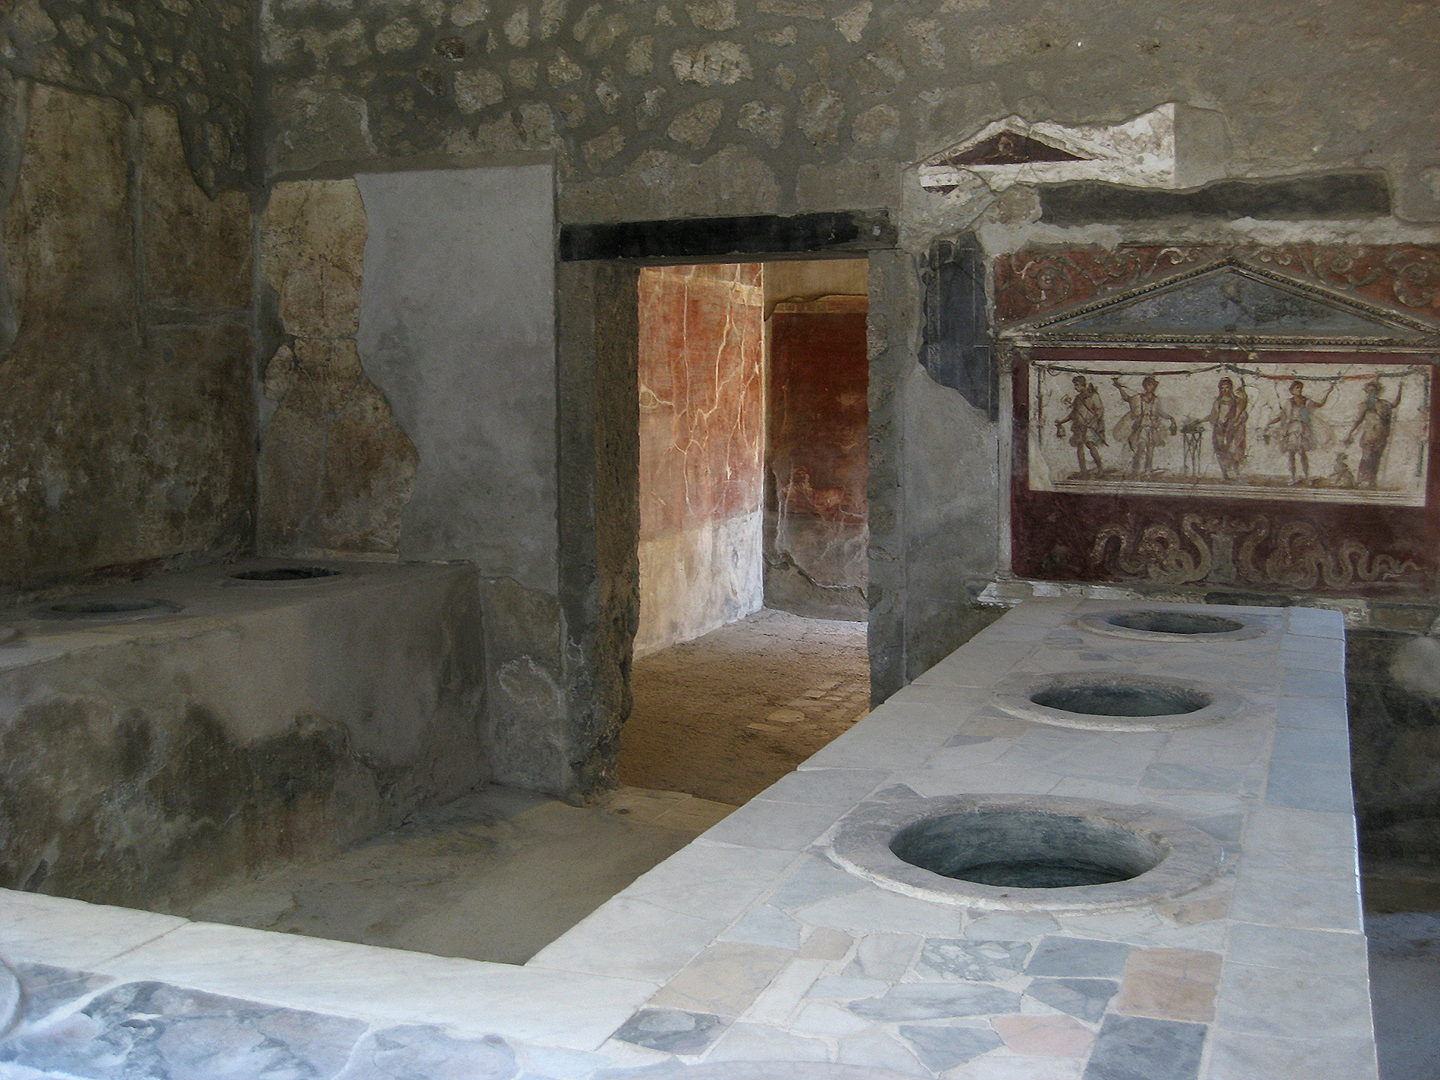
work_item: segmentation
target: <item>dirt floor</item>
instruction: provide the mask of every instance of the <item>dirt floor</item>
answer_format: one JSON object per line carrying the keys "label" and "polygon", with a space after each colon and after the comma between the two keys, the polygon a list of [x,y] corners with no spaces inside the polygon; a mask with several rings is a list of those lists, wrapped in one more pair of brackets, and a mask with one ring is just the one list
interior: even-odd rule
{"label": "dirt floor", "polygon": [[763,610],[694,641],[673,646],[635,661],[632,674],[634,709],[620,736],[619,779],[626,786],[688,793],[703,799],[739,806],[750,799],[849,728],[869,711],[869,672],[865,623],[807,619],[777,611]]}
{"label": "dirt floor", "polygon": [[230,883],[175,914],[201,920],[442,955],[517,964],[526,960],[628,884],[727,815],[733,808],[675,793],[619,789],[582,808],[513,788],[486,787],[451,803],[421,811],[400,828],[327,859],[279,866]]}
{"label": "dirt floor", "polygon": [[423,810],[400,828],[328,859],[274,868],[230,882],[176,914],[207,921],[475,959],[520,964],[596,907],[840,734],[868,711],[868,675],[864,624],[810,620],[764,611],[740,623],[641,660],[635,666],[636,713],[625,730],[620,767],[623,787],[578,807],[527,792],[489,786],[447,805]]}

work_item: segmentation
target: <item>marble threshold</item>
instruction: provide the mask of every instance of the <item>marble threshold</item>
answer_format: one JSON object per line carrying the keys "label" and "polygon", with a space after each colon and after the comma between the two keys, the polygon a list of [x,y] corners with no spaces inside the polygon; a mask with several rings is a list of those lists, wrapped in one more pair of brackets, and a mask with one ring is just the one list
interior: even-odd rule
{"label": "marble threshold", "polygon": [[[1128,604],[1070,597],[1023,602],[782,780],[631,885],[521,967],[461,960],[230,927],[34,894],[0,891],[0,951],[11,974],[0,998],[18,1005],[0,1044],[0,1076],[177,1079],[181,1077],[494,1080],[806,1080],[914,1077],[980,1080],[1376,1080],[1375,1050],[1360,907],[1344,681],[1344,632],[1340,613],[1306,609],[1203,607],[1265,628],[1246,641],[1150,641],[1090,634],[1075,619]],[[838,866],[826,843],[849,813],[866,804],[964,793],[1054,796],[1156,808],[1212,836],[1226,854],[1219,874],[1188,894],[1107,910],[969,907],[886,889]],[[1122,671],[1224,685],[1244,699],[1239,714],[1209,725],[1149,731],[1070,729],[1018,718],[1000,707],[993,688],[1021,673]]]}

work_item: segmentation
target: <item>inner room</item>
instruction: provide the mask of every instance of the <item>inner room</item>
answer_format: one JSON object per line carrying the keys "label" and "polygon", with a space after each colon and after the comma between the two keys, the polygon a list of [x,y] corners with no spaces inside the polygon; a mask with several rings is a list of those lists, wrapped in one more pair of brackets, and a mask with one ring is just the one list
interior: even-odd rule
{"label": "inner room", "polygon": [[619,777],[628,786],[682,791],[731,805],[743,804],[863,716],[870,699],[865,627],[868,449],[867,265],[863,258],[648,267],[639,276],[639,617],[631,682],[635,705],[620,738]]}

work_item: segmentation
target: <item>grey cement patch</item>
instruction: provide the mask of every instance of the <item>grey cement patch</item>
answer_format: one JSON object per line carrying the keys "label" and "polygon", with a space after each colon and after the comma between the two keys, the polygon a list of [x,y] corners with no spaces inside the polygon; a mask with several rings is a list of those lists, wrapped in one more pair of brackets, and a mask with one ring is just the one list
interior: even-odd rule
{"label": "grey cement patch", "polygon": [[[1177,896],[1203,886],[1217,875],[1225,858],[1220,845],[1209,835],[1158,809],[1048,796],[970,795],[865,803],[840,821],[829,842],[829,853],[848,871],[883,888],[933,902],[993,910],[1099,910],[1142,904]],[[944,851],[945,834],[963,835],[949,823],[971,820],[962,815],[1018,814],[1025,826],[1004,842],[1010,848],[1037,823],[1054,822],[1057,842],[1076,836],[1090,843],[1120,845],[1112,852],[1133,876],[1098,884],[1065,884],[1054,887],[1000,886],[949,875],[965,865],[963,857]],[[916,852],[933,857],[931,868],[909,861]],[[1024,858],[1048,859],[1047,849]]]}
{"label": "grey cement patch", "polygon": [[546,166],[363,174],[357,178],[370,226],[365,252],[358,343],[366,372],[381,389],[420,456],[412,496],[403,511],[400,548],[407,558],[471,560],[483,577],[504,576],[551,595],[556,590],[556,380],[551,170]]}

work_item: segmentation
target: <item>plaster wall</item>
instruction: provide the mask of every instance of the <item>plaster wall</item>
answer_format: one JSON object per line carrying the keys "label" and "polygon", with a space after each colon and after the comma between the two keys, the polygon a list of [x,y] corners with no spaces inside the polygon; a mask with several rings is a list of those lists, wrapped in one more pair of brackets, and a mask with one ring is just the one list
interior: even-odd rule
{"label": "plaster wall", "polygon": [[412,489],[400,517],[398,550],[402,557],[432,561],[463,560],[474,565],[483,583],[490,735],[497,779],[543,790],[564,789],[563,767],[546,736],[568,716],[558,606],[557,390],[551,170],[543,165],[504,168],[363,174],[357,179],[368,223],[356,342],[365,366],[415,448],[417,460]]}
{"label": "plaster wall", "polygon": [[634,650],[640,655],[700,636],[762,607],[761,503],[765,413],[761,267],[757,264],[712,265],[641,270],[639,364],[640,394],[640,610]]}
{"label": "plaster wall", "polygon": [[821,618],[863,619],[866,615],[868,410],[867,405],[868,365],[865,329],[867,303],[864,297],[832,296],[808,301],[785,301],[775,307],[769,321],[769,361],[766,484],[765,590],[767,606]]}
{"label": "plaster wall", "polygon": [[251,532],[251,474],[250,199],[233,191],[212,200],[198,188],[187,165],[174,112],[162,106],[130,108],[115,100],[14,78],[0,71],[0,164],[5,174],[4,249],[6,286],[0,304],[0,590],[27,590],[85,577],[143,573],[173,563],[221,556],[246,546]]}

